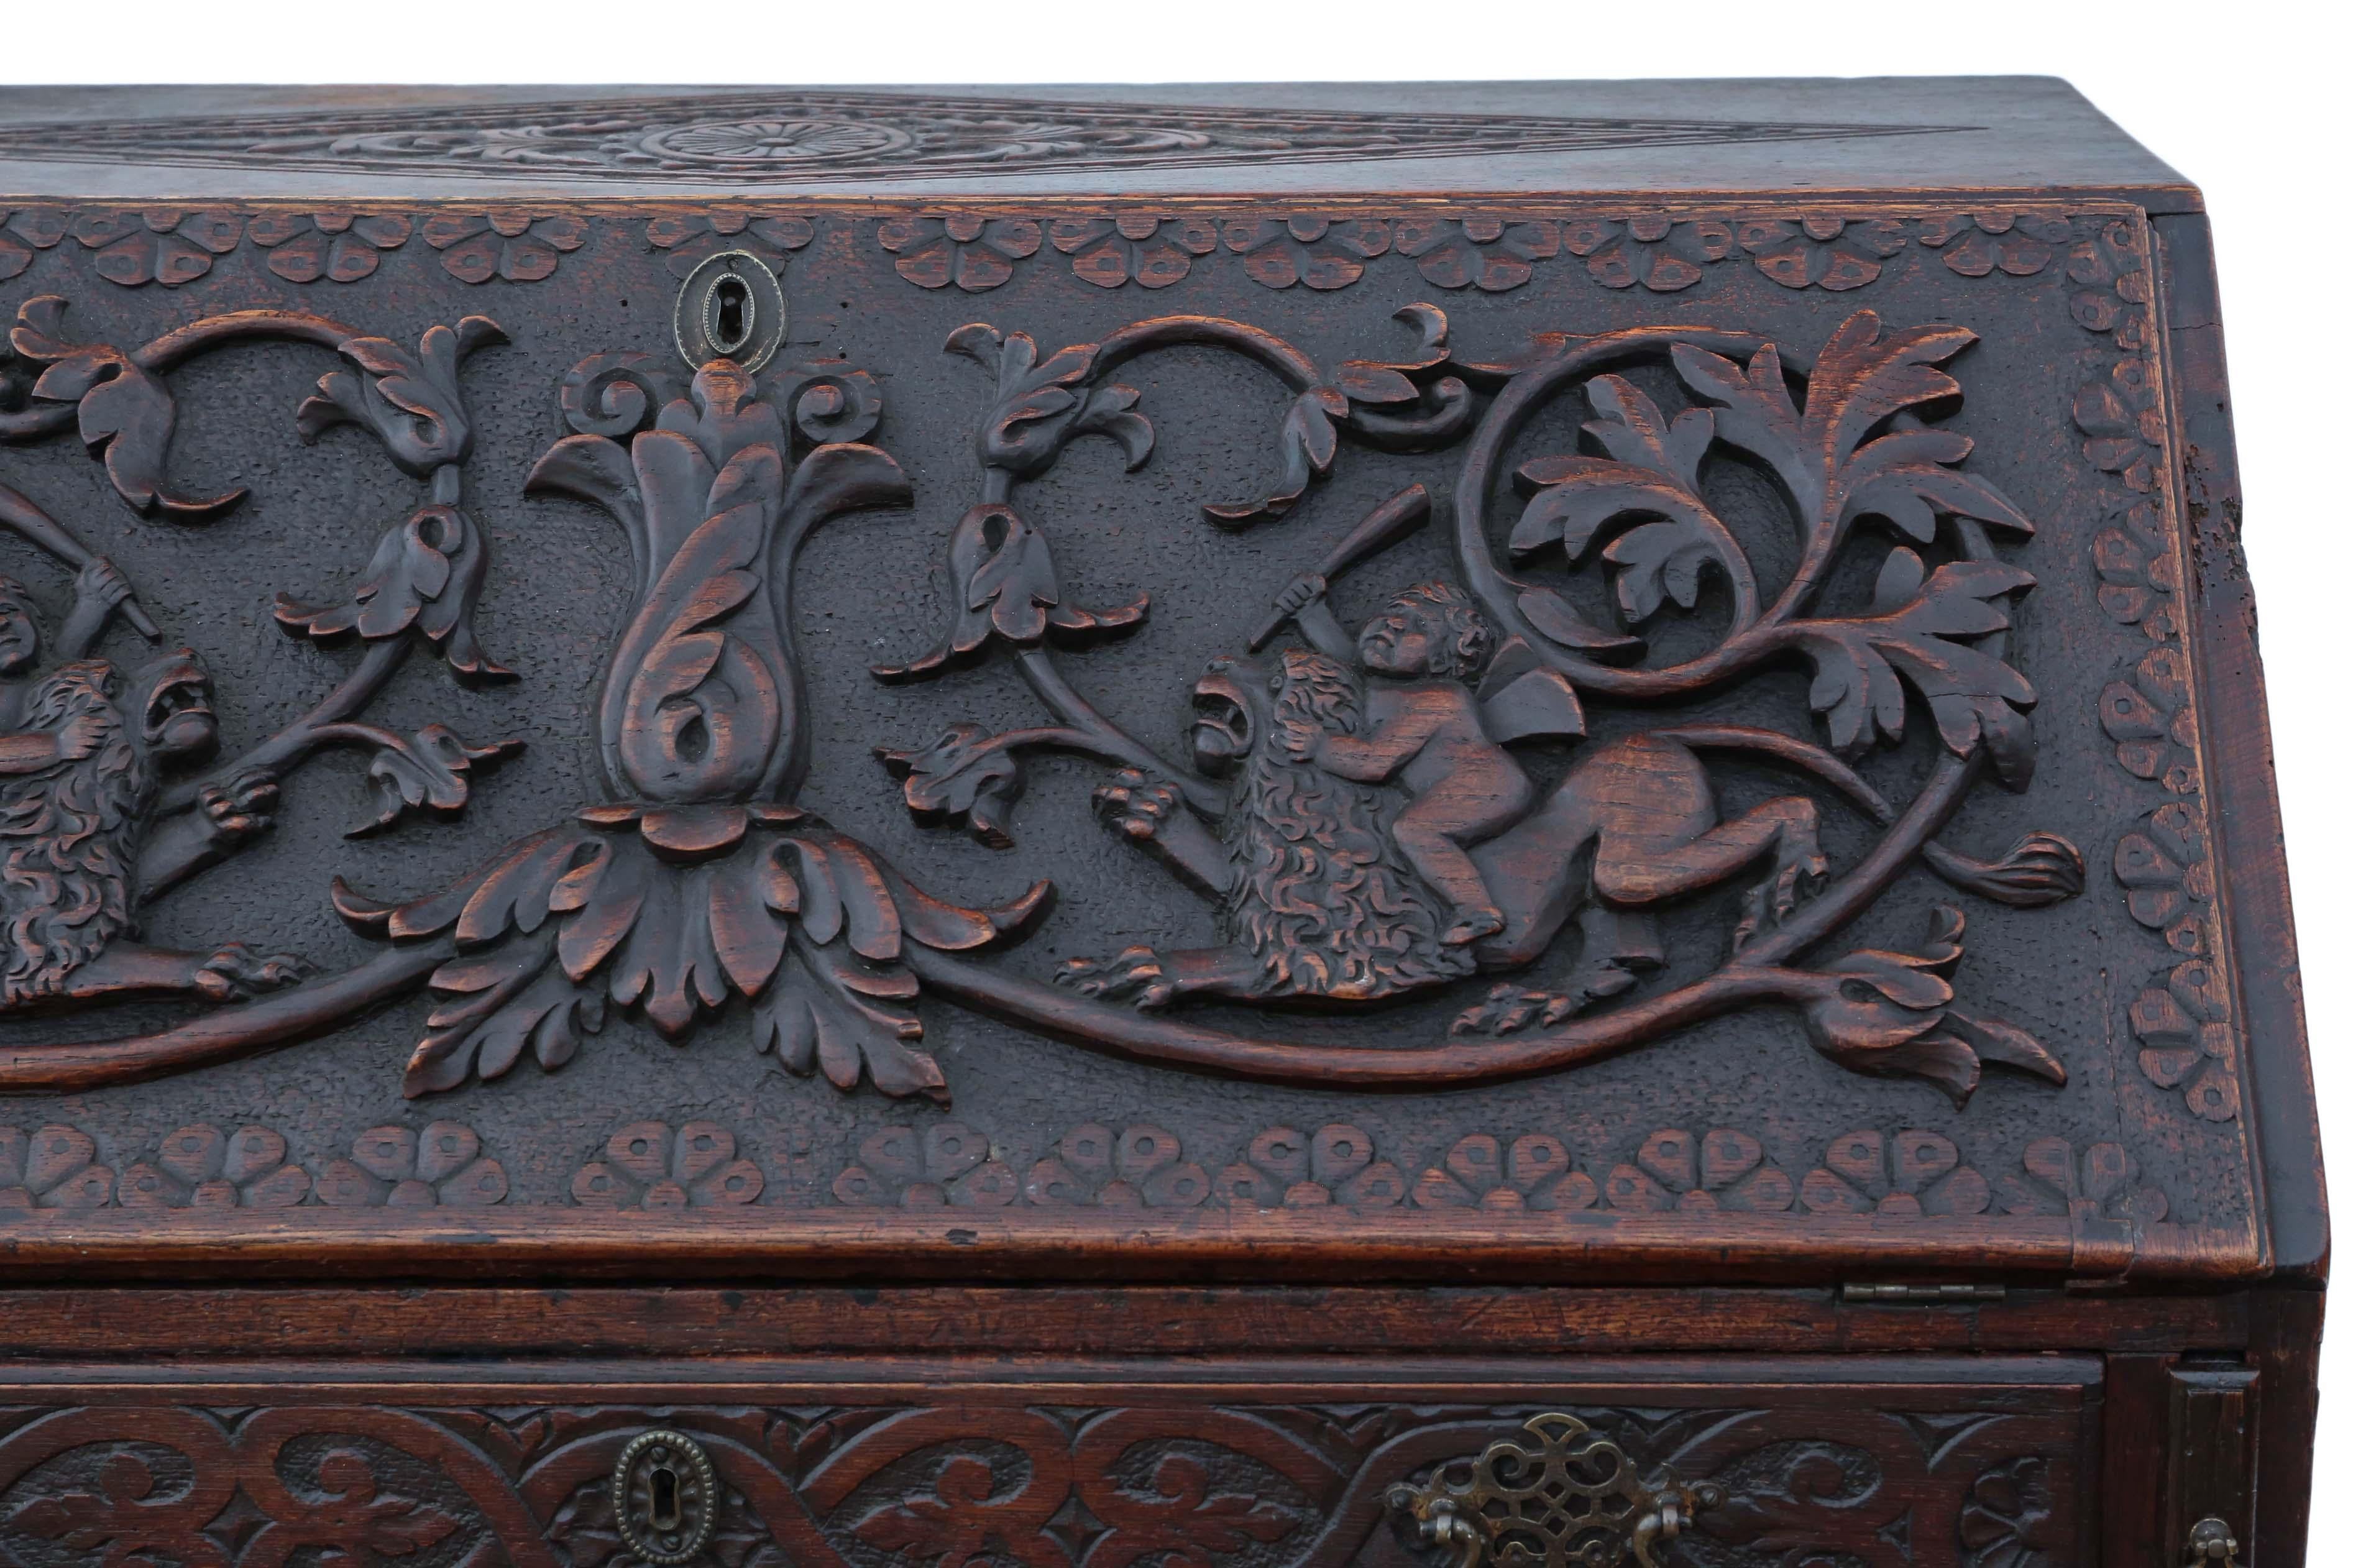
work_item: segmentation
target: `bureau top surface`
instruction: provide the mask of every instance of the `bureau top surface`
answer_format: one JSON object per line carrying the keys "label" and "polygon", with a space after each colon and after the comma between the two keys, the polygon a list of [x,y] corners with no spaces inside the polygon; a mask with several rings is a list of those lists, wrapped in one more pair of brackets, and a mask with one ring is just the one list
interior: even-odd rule
{"label": "bureau top surface", "polygon": [[164,86],[0,89],[0,194],[140,200],[237,198],[714,195],[722,190],[824,197],[1096,194],[1290,196],[1311,194],[1922,191],[2131,190],[2156,211],[2194,208],[2195,191],[2061,79],[2007,77],[821,87]]}

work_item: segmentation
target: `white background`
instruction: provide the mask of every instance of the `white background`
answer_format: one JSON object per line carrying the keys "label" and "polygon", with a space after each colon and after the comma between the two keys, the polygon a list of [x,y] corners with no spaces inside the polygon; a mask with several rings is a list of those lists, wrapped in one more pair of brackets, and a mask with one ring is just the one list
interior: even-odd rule
{"label": "white background", "polygon": [[2371,1392],[2371,1287],[2352,1245],[2371,1205],[2371,1073],[2349,997],[2362,979],[2365,822],[2354,809],[2365,752],[2371,559],[2364,385],[2371,351],[2371,261],[2363,249],[2365,50],[2340,7],[2263,3],[2196,7],[2157,0],[2073,0],[2043,7],[1957,0],[1859,5],[1671,3],[1618,5],[1279,0],[977,0],[956,7],[910,0],[645,0],[525,5],[480,0],[0,0],[0,79],[12,83],[132,82],[983,83],[2013,74],[2062,75],[2205,191],[2215,226],[2246,494],[2245,542],[2260,607],[2339,1251],[2325,1351],[2313,1568],[2356,1568],[2364,1404]]}

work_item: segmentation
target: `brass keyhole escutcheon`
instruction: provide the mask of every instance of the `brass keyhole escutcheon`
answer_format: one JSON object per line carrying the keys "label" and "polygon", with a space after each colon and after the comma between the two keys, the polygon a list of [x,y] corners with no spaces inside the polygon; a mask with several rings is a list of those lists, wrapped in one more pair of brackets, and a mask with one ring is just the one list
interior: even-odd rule
{"label": "brass keyhole escutcheon", "polygon": [[687,1563],[700,1554],[712,1536],[717,1519],[719,1491],[713,1465],[697,1441],[682,1433],[656,1428],[635,1436],[622,1449],[613,1470],[610,1487],[612,1509],[620,1540],[642,1562],[662,1568]]}
{"label": "brass keyhole escutcheon", "polygon": [[705,258],[686,280],[676,303],[675,333],[679,352],[695,370],[722,358],[753,373],[769,360],[783,340],[787,306],[780,284],[768,263],[747,251],[727,250]]}

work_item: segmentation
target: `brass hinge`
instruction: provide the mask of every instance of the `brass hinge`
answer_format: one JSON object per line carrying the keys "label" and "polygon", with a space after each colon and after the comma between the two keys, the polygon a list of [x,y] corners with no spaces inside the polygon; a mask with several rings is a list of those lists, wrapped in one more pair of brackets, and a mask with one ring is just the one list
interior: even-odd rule
{"label": "brass hinge", "polygon": [[1947,1283],[1928,1284],[1875,1283],[1845,1283],[1842,1287],[1842,1299],[1846,1303],[1908,1307],[1969,1305],[2000,1302],[2007,1297],[2007,1286],[1995,1284]]}

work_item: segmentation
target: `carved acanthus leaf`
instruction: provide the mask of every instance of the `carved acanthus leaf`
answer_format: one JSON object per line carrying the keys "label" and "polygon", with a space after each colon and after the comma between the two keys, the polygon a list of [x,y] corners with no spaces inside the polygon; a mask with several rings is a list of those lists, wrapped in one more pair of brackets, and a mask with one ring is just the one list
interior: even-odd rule
{"label": "carved acanthus leaf", "polygon": [[334,371],[321,377],[318,394],[298,408],[299,431],[308,442],[340,423],[353,423],[377,432],[390,457],[407,472],[421,478],[467,459],[474,434],[459,389],[459,362],[485,346],[508,340],[505,332],[489,317],[469,315],[454,327],[430,327],[414,353],[384,338],[355,338],[340,344],[340,352],[353,368]]}
{"label": "carved acanthus leaf", "polygon": [[210,499],[189,497],[168,487],[164,474],[176,421],[175,400],[162,377],[110,345],[73,343],[62,335],[66,301],[57,296],[40,296],[22,304],[9,342],[17,357],[46,366],[30,388],[33,399],[75,405],[81,439],[95,453],[103,452],[110,481],[123,499],[144,513],[160,511],[179,522],[208,522],[236,505],[247,492],[241,488]]}

